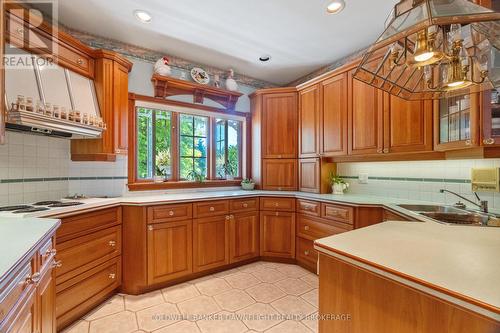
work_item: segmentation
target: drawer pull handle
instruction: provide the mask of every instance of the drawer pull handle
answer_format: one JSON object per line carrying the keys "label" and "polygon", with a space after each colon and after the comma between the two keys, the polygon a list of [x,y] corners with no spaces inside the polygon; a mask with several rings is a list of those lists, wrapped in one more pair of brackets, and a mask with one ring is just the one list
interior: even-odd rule
{"label": "drawer pull handle", "polygon": [[59,259],[58,261],[54,261],[52,267],[57,268],[58,268],[62,267],[62,263]]}
{"label": "drawer pull handle", "polygon": [[305,250],[304,253],[304,255],[308,256],[309,255],[309,251],[307,250]]}
{"label": "drawer pull handle", "polygon": [[484,139],[483,142],[485,144],[490,145],[494,143],[494,139],[492,138],[488,138],[490,139]]}
{"label": "drawer pull handle", "polygon": [[35,284],[39,282],[41,277],[39,272],[37,272],[27,276],[25,283],[26,285],[31,284]]}
{"label": "drawer pull handle", "polygon": [[116,276],[115,273],[110,273],[108,277],[110,278],[108,279],[115,279]]}
{"label": "drawer pull handle", "polygon": [[310,229],[308,225],[306,225],[305,227],[304,225],[304,230],[306,230],[306,231]]}
{"label": "drawer pull handle", "polygon": [[277,212],[276,211],[275,216],[279,216],[279,212]]}
{"label": "drawer pull handle", "polygon": [[209,209],[211,212],[215,211],[215,209],[212,205]]}
{"label": "drawer pull handle", "polygon": [[108,242],[109,246],[114,247],[116,246],[116,242],[117,241],[111,240]]}
{"label": "drawer pull handle", "polygon": [[280,206],[279,205],[278,201],[277,203],[276,201],[274,205],[276,206],[274,207],[276,207]]}
{"label": "drawer pull handle", "polygon": [[384,148],[383,151],[383,153],[389,153],[389,149],[388,148]]}
{"label": "drawer pull handle", "polygon": [[77,59],[77,64],[82,65],[83,64],[83,60],[80,58]]}
{"label": "drawer pull handle", "polygon": [[242,207],[243,206],[245,208],[249,207],[248,206],[248,204],[247,203],[243,203]]}
{"label": "drawer pull handle", "polygon": [[228,215],[226,215],[225,219],[228,220],[230,219],[230,216]]}
{"label": "drawer pull handle", "polygon": [[51,250],[50,248],[46,250],[45,256],[56,255],[57,251],[57,250],[53,248]]}
{"label": "drawer pull handle", "polygon": [[169,216],[174,216],[174,211],[170,210],[172,211],[169,211]]}

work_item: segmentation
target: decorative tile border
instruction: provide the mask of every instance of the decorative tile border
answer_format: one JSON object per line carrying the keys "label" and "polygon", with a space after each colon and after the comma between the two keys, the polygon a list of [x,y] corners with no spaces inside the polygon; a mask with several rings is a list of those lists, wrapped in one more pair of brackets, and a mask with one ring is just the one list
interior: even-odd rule
{"label": "decorative tile border", "polygon": [[[371,180],[397,181],[420,182],[436,182],[457,183],[461,183],[463,184],[472,182],[468,179],[458,179],[436,178],[425,178],[403,177],[383,177],[369,176],[368,179]],[[359,177],[357,176],[340,176],[341,178],[348,179],[359,179]]]}
{"label": "decorative tile border", "polygon": [[39,178],[35,178],[13,179],[4,179],[0,180],[0,183],[17,183],[40,182],[60,181],[79,180],[111,180],[128,179],[128,177],[126,176],[107,176],[103,177],[61,177]]}

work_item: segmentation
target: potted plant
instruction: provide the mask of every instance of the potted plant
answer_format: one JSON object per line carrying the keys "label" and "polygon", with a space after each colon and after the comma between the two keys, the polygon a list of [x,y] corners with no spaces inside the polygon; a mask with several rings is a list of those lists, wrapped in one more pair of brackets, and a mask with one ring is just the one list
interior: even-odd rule
{"label": "potted plant", "polygon": [[166,180],[168,175],[170,172],[170,159],[171,157],[169,149],[161,151],[156,155],[155,163],[156,169],[154,180],[156,182],[162,182]]}
{"label": "potted plant", "polygon": [[349,184],[344,181],[346,180],[343,179],[332,171],[329,174],[329,182],[332,187],[332,193],[335,194],[339,194],[341,195],[345,193],[349,187]]}
{"label": "potted plant", "polygon": [[201,183],[203,183],[205,179],[205,175],[203,172],[199,172],[195,170],[192,170],[187,174],[187,178],[190,180],[195,181]]}
{"label": "potted plant", "polygon": [[253,180],[251,179],[246,178],[242,180],[241,185],[242,189],[245,190],[253,190],[255,188],[255,184]]}
{"label": "potted plant", "polygon": [[222,165],[222,169],[225,175],[225,179],[230,180],[234,180],[234,176],[237,172],[236,167],[230,163],[226,163]]}

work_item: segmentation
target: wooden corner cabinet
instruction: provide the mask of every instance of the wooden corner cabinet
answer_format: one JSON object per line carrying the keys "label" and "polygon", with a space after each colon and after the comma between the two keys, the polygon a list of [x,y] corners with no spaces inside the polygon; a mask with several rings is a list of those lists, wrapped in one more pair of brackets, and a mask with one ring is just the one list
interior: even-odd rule
{"label": "wooden corner cabinet", "polygon": [[[5,103],[0,103],[0,145],[5,143],[5,130],[6,112]],[[5,38],[5,23],[0,24],[0,58],[2,59],[4,58]],[[0,68],[0,96],[5,96],[5,70]],[[0,0],[0,17],[5,18],[4,9],[5,11],[4,5],[4,1]]]}
{"label": "wooden corner cabinet", "polygon": [[75,161],[114,161],[117,155],[126,155],[128,148],[128,75],[132,67],[132,63],[125,58],[111,51],[99,50],[95,52],[95,86],[99,105],[104,122],[107,124],[107,128],[99,139],[84,139],[71,141],[71,158]]}

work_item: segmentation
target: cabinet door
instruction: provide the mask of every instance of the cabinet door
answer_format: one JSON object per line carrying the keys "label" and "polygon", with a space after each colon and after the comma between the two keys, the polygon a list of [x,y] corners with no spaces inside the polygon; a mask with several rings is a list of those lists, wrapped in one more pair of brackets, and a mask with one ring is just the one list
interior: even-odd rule
{"label": "cabinet door", "polygon": [[347,155],[348,127],[348,107],[347,84],[347,72],[328,79],[321,83],[321,136],[321,154],[327,156],[332,156]]}
{"label": "cabinet door", "polygon": [[260,213],[260,256],[272,257],[293,258],[295,257],[295,213],[287,212],[272,212],[269,211]]}
{"label": "cabinet door", "polygon": [[259,256],[259,217],[258,212],[253,212],[236,214],[231,216],[230,225],[230,262],[232,263],[252,258]]}
{"label": "cabinet door", "polygon": [[481,92],[481,111],[483,122],[482,140],[481,141],[482,145],[487,146],[485,147],[500,145],[500,88],[495,88],[495,89]]}
{"label": "cabinet door", "polygon": [[319,85],[315,85],[299,92],[299,157],[316,157],[319,153],[319,127],[320,123],[319,90]]}
{"label": "cabinet door", "polygon": [[299,191],[305,192],[318,193],[320,192],[320,163],[319,158],[312,158],[308,159],[299,159]]}
{"label": "cabinet door", "polygon": [[297,190],[297,159],[264,159],[262,162],[262,189],[267,190]]}
{"label": "cabinet door", "polygon": [[38,288],[38,309],[39,318],[37,318],[38,324],[40,328],[39,333],[56,333],[56,304],[55,300],[56,296],[55,283],[55,271],[50,267],[43,275],[40,281]]}
{"label": "cabinet door", "polygon": [[170,280],[192,273],[192,220],[183,220],[185,221],[172,222],[148,225],[147,243],[148,259],[148,284],[154,284]]}
{"label": "cabinet door", "polygon": [[423,151],[432,151],[433,142],[432,141],[433,134],[432,121],[433,116],[432,111],[433,104],[431,100],[413,101],[407,101],[393,95],[385,94],[385,107],[384,120],[385,124],[384,137],[384,153],[420,152]]}
{"label": "cabinet door", "polygon": [[115,62],[113,65],[113,112],[115,153],[120,154],[127,154],[128,140],[127,132],[128,134],[128,72],[127,68]]}
{"label": "cabinet door", "polygon": [[297,158],[297,93],[277,93],[275,94],[268,94],[264,95],[262,101],[263,105],[262,122],[262,158]]}
{"label": "cabinet door", "polygon": [[222,215],[222,216],[203,218],[193,220],[193,268],[195,272],[201,271],[214,268],[225,265],[229,263],[229,215]]}
{"label": "cabinet door", "polygon": [[15,318],[9,319],[7,321],[0,324],[0,332],[17,333],[32,333],[37,331],[37,327],[38,325],[36,321],[37,320],[36,309],[36,290],[33,288],[31,292],[23,299],[21,300],[20,307],[16,309],[17,313]]}
{"label": "cabinet door", "polygon": [[353,78],[351,71],[350,76],[349,102],[350,106],[349,111],[349,127],[351,131],[349,139],[349,154],[354,155],[361,155],[382,153],[383,137],[383,111],[382,107],[383,101],[382,91]]}

